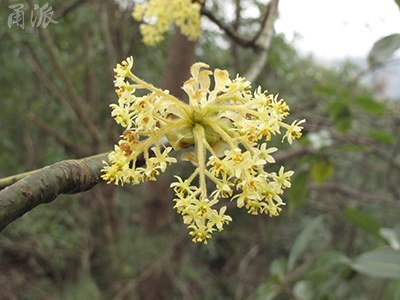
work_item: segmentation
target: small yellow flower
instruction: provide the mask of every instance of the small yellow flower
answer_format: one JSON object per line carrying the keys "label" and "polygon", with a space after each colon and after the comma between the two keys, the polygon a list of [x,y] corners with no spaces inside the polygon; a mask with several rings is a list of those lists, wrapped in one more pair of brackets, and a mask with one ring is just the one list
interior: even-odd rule
{"label": "small yellow flower", "polygon": [[191,41],[197,40],[200,34],[201,20],[200,11],[201,7],[201,3],[195,2],[191,0],[149,0],[144,3],[135,5],[132,15],[137,22],[145,22],[139,26],[145,45],[154,45],[162,41],[166,32],[170,27],[172,23],[175,23],[184,35]]}
{"label": "small yellow flower", "polygon": [[216,230],[212,227],[208,226],[200,221],[196,220],[197,221],[188,226],[188,228],[193,230],[189,233],[193,237],[192,241],[195,242],[201,242],[205,244],[209,243],[208,242],[207,240],[212,237],[212,232]]}
{"label": "small yellow flower", "polygon": [[302,132],[303,127],[297,125],[304,123],[305,121],[305,119],[298,121],[296,120],[291,123],[291,125],[285,125],[285,126],[287,130],[286,134],[283,136],[282,141],[286,138],[288,140],[289,144],[292,144],[293,140],[300,138],[302,135],[301,130]]}
{"label": "small yellow flower", "polygon": [[[222,231],[225,225],[231,222],[232,218],[226,214],[226,206],[219,207],[220,199],[229,199],[236,202],[239,208],[243,207],[252,215],[265,214],[277,217],[285,204],[281,197],[285,189],[291,186],[290,179],[294,171],[285,171],[282,166],[277,173],[266,171],[266,165],[276,163],[272,155],[278,148],[267,146],[271,137],[280,133],[281,128],[286,129],[284,137],[290,144],[301,135],[303,120],[294,122],[289,125],[284,122],[289,110],[285,101],[258,89],[252,94],[250,90],[251,84],[244,78],[238,76],[231,80],[227,71],[217,69],[211,72],[208,65],[201,63],[194,64],[191,69],[191,77],[182,85],[189,98],[189,104],[185,103],[164,91],[145,82],[131,72],[134,59],[128,58],[115,68],[115,85],[119,98],[117,104],[111,104],[112,116],[124,129],[121,139],[109,156],[109,163],[104,166],[102,177],[106,181],[121,185],[125,183],[138,184],[143,181],[156,180],[158,175],[166,170],[169,165],[178,162],[176,158],[169,156],[172,151],[192,147],[194,152],[186,152],[182,160],[191,161],[195,168],[194,172],[185,180],[176,175],[177,181],[170,185],[176,195],[174,208],[182,215],[183,221],[188,227],[194,242],[206,243],[215,231]],[[145,161],[144,166],[136,166],[139,157]],[[209,194],[210,183],[214,190]],[[136,96],[136,91],[140,91],[141,96]]]}

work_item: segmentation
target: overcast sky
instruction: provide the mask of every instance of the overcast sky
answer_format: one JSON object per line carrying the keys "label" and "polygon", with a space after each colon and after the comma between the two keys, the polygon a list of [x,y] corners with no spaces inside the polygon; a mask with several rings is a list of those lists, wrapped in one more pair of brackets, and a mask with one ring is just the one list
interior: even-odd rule
{"label": "overcast sky", "polygon": [[394,0],[285,0],[281,0],[279,5],[280,7],[280,17],[276,25],[277,32],[284,32],[289,39],[295,39],[295,43],[299,49],[305,52],[313,52],[317,58],[331,59],[349,57],[365,57],[375,41],[380,38],[392,33],[400,32],[400,11]]}

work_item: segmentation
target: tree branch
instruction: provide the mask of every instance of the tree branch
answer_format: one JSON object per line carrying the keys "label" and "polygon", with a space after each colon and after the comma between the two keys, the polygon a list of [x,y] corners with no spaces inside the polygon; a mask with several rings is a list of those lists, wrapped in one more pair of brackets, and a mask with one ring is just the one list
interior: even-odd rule
{"label": "tree branch", "polygon": [[[73,194],[83,192],[89,190],[101,181],[100,177],[103,166],[103,161],[108,161],[108,153],[105,153],[77,160],[65,160],[40,169],[7,177],[0,180],[0,232],[9,224],[37,206],[41,204],[52,202],[61,194]],[[299,149],[289,150],[281,155],[276,157],[277,162],[301,155],[305,155],[311,151],[307,148],[297,148]],[[137,167],[143,165],[144,160],[139,158]]]}
{"label": "tree branch", "polygon": [[208,10],[203,6],[202,6],[201,10],[201,14],[207,17],[214,23],[222,30],[224,31],[226,35],[238,44],[245,48],[254,47],[255,47],[255,43],[254,43],[253,39],[248,39],[242,36],[236,31],[231,27],[225,24],[216,17],[212,12]]}
{"label": "tree branch", "polygon": [[76,113],[73,109],[71,105],[64,95],[64,92],[57,86],[49,73],[45,71],[42,65],[40,64],[39,59],[31,45],[27,43],[24,43],[26,54],[27,52],[27,58],[32,66],[35,74],[40,80],[40,81],[50,93],[54,99],[58,99],[61,105],[63,106],[64,110],[73,121],[78,121],[78,117]]}
{"label": "tree branch", "polygon": [[95,125],[92,119],[90,114],[89,107],[85,105],[85,101],[81,98],[71,82],[70,77],[66,74],[65,69],[61,64],[59,57],[61,57],[58,51],[58,49],[55,45],[53,40],[49,33],[45,30],[39,30],[39,35],[45,49],[55,70],[60,78],[62,79],[65,84],[66,90],[71,106],[79,117],[79,120],[88,130],[91,133],[92,137],[96,143],[101,140],[101,135],[98,128]]}
{"label": "tree branch", "polygon": [[0,231],[13,221],[20,217],[40,204],[52,202],[61,194],[71,194],[83,192],[89,190],[101,181],[100,175],[103,165],[103,161],[107,161],[108,152],[94,156],[77,160],[65,160],[39,170],[9,177],[0,180],[0,186],[6,183],[13,184],[0,191]]}
{"label": "tree branch", "polygon": [[260,30],[256,33],[252,39],[248,39],[240,35],[235,28],[227,25],[217,18],[213,13],[202,6],[201,13],[206,16],[222,30],[224,31],[226,35],[230,38],[237,44],[247,48],[252,48],[257,54],[247,72],[244,76],[250,81],[254,81],[259,75],[267,62],[268,50],[269,50],[274,32],[274,24],[278,14],[278,8],[279,0],[272,0],[266,5],[265,14],[261,22]]}
{"label": "tree branch", "polygon": [[278,6],[279,0],[271,0],[267,6],[265,18],[263,20],[262,28],[258,36],[256,36],[255,42],[257,54],[247,72],[245,76],[248,80],[252,82],[258,77],[265,65],[267,61],[268,53],[274,33],[274,24],[276,19],[278,15]]}

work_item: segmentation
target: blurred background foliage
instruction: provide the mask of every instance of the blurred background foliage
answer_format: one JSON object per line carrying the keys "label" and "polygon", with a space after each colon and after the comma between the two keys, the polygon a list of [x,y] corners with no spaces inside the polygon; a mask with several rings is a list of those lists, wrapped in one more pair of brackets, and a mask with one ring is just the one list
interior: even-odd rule
{"label": "blurred background foliage", "polygon": [[[285,98],[291,109],[293,119],[307,119],[303,138],[288,150],[277,140],[271,141],[281,149],[280,163],[295,171],[292,189],[285,194],[287,206],[280,217],[249,216],[229,204],[234,222],[206,245],[193,245],[180,219],[172,210],[172,198],[165,190],[173,175],[187,172],[184,167],[174,166],[156,183],[120,188],[102,185],[78,196],[64,196],[49,205],[40,206],[6,228],[0,236],[0,299],[327,299],[400,299],[400,154],[400,105],[398,101],[379,98],[373,86],[359,83],[363,76],[386,61],[400,45],[398,33],[376,43],[369,57],[370,67],[363,69],[349,61],[330,68],[319,65],[313,58],[303,56],[280,34],[273,38],[266,65],[255,83]],[[0,177],[42,167],[64,159],[76,158],[111,150],[120,133],[110,116],[109,104],[116,100],[113,85],[113,66],[133,54],[135,73],[156,85],[162,84],[168,52],[174,47],[170,36],[156,47],[145,47],[141,42],[137,23],[130,16],[133,4],[129,1],[57,0],[47,1],[55,11],[53,18],[59,22],[44,29],[30,27],[29,14],[35,2],[25,1],[25,29],[6,27],[10,5],[23,2],[2,0],[0,14],[0,132]],[[213,68],[224,68],[244,74],[255,52],[235,46],[219,29],[206,20],[204,31],[196,46],[196,59],[207,63]],[[252,6],[260,13],[239,20],[240,32],[247,37],[255,33],[266,2],[243,0],[241,5]],[[240,1],[209,1],[210,9],[224,22],[231,22],[224,13],[224,4],[234,8]],[[146,198],[159,198],[170,213],[159,213]]]}

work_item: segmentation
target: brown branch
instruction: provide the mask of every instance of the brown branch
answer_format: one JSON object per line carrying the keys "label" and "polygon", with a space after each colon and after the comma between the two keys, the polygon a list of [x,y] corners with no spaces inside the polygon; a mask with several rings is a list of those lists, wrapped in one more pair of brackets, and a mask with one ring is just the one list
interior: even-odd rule
{"label": "brown branch", "polygon": [[219,28],[225,32],[225,34],[235,42],[243,47],[248,48],[255,47],[255,43],[254,43],[253,39],[248,39],[242,36],[236,31],[231,27],[225,24],[215,16],[212,12],[208,10],[203,6],[202,6],[201,10],[201,14],[207,17],[211,21],[216,24]]}
{"label": "brown branch", "polygon": [[201,13],[206,16],[222,30],[224,31],[226,35],[230,38],[237,44],[243,47],[252,48],[257,54],[247,72],[245,76],[248,80],[253,81],[259,76],[267,61],[268,53],[274,33],[274,24],[278,14],[278,8],[279,0],[272,0],[266,5],[265,14],[261,22],[260,29],[254,36],[252,39],[248,39],[240,35],[235,28],[235,23],[233,27],[225,24],[220,20],[210,11],[203,6],[201,10]]}
{"label": "brown branch", "polygon": [[16,182],[0,191],[0,232],[9,224],[37,206],[44,203],[48,203],[54,200],[61,194],[70,194],[79,193],[90,189],[101,181],[100,175],[103,165],[103,161],[107,161],[107,153],[98,155],[78,160],[70,160],[62,161],[39,170],[6,178],[0,180],[0,184]]}
{"label": "brown branch", "polygon": [[[250,39],[243,36],[238,33],[237,19],[232,26],[225,24],[216,16],[203,5],[201,9],[201,14],[207,17],[211,21],[215,24],[230,38],[237,44],[245,48],[253,48],[254,51],[261,51],[265,48],[265,44],[263,40],[265,35],[266,35],[266,31],[270,31],[269,27],[273,24],[276,18],[277,14],[277,9],[279,0],[271,0],[266,6],[265,13],[263,18],[261,22],[259,31]],[[238,10],[237,8],[236,14],[238,14]]]}

